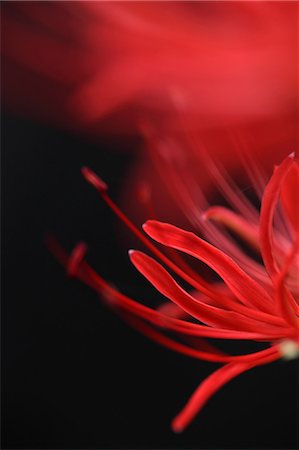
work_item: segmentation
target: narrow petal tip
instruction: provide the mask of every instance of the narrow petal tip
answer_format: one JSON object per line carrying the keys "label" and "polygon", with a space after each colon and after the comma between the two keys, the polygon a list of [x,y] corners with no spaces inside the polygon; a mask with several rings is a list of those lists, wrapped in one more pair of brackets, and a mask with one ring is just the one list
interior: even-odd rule
{"label": "narrow petal tip", "polygon": [[158,221],[152,220],[147,220],[142,226],[142,227],[145,232],[151,228],[151,227],[157,223],[158,223]]}
{"label": "narrow petal tip", "polygon": [[148,221],[146,222],[142,225],[142,228],[145,233],[149,235],[149,231],[150,225],[149,227]]}
{"label": "narrow petal tip", "polygon": [[157,224],[161,222],[159,222],[154,220],[147,220],[142,226],[144,232],[149,236],[154,239],[156,239],[155,235],[156,227]]}
{"label": "narrow petal tip", "polygon": [[129,257],[131,261],[135,266],[140,263],[140,262],[144,260],[144,258],[149,258],[147,255],[140,251],[138,250],[132,249],[128,251]]}
{"label": "narrow petal tip", "polygon": [[174,433],[179,434],[183,432],[184,431],[184,427],[179,423],[178,422],[176,419],[174,419],[171,424],[171,428]]}
{"label": "narrow petal tip", "polygon": [[72,252],[69,259],[67,266],[67,272],[68,276],[73,277],[75,277],[79,268],[79,267],[85,256],[87,252],[87,245],[83,242],[79,242],[75,247]]}
{"label": "narrow petal tip", "polygon": [[141,251],[132,249],[128,251],[128,253],[130,260],[135,267],[138,268],[140,261],[142,261],[145,255],[141,252]]}
{"label": "narrow petal tip", "polygon": [[108,186],[107,185],[99,176],[95,174],[92,170],[85,166],[86,167],[82,167],[81,171],[83,176],[86,180],[88,182],[92,185],[101,193],[102,193],[108,190]]}
{"label": "narrow petal tip", "polygon": [[295,152],[294,151],[292,152],[288,155],[289,158],[294,159],[295,157]]}
{"label": "narrow petal tip", "polygon": [[209,208],[202,212],[201,214],[201,218],[205,221],[212,220],[210,219],[215,220],[219,219],[219,212],[223,209],[220,207],[209,207]]}
{"label": "narrow petal tip", "polygon": [[128,252],[129,257],[131,258],[134,254],[134,253],[137,251],[133,249],[129,249]]}

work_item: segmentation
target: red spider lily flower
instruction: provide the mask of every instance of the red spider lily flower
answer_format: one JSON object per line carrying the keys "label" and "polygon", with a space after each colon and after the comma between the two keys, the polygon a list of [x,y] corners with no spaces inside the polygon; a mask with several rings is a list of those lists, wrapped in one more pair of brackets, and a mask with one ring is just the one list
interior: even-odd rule
{"label": "red spider lily flower", "polygon": [[[275,170],[262,193],[260,215],[250,203],[242,202],[241,192],[236,191],[232,199],[236,207],[243,210],[242,214],[223,207],[208,208],[204,216],[205,231],[208,241],[191,232],[156,220],[149,220],[143,225],[144,234],[127,218],[109,196],[107,192],[107,185],[88,168],[83,168],[82,172],[87,181],[94,186],[103,199],[129,228],[151,252],[155,258],[151,257],[140,251],[130,250],[129,255],[132,262],[137,269],[169,302],[156,309],[146,306],[118,291],[93,270],[85,260],[86,248],[84,243],[79,243],[69,257],[54,240],[50,244],[53,252],[67,268],[70,275],[77,277],[95,290],[113,310],[119,313],[132,326],[156,342],[175,351],[194,358],[221,363],[222,367],[214,372],[200,384],[183,409],[173,420],[172,427],[175,432],[182,432],[209,399],[225,384],[240,374],[260,365],[273,362],[281,358],[292,359],[299,355],[298,283],[299,245],[298,215],[295,210],[299,189],[299,163],[291,153]],[[248,354],[232,355],[223,352],[204,339],[249,340],[265,343],[268,347]],[[202,277],[176,251],[189,255],[209,266],[222,279],[221,283],[212,283]],[[256,251],[260,252],[262,262],[258,262],[244,252],[217,223],[235,233]],[[189,293],[173,277],[178,276],[193,288]],[[147,236],[164,246],[162,252]],[[227,193],[231,193],[219,177]],[[174,276],[167,271],[172,270]]]}

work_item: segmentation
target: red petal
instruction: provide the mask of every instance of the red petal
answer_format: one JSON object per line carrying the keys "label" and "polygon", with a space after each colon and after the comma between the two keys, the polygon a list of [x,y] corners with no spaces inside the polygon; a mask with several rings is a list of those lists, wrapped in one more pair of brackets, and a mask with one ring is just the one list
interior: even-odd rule
{"label": "red petal", "polygon": [[[118,291],[93,270],[86,261],[82,261],[76,275],[78,279],[92,288],[101,295],[108,294],[110,298],[114,299],[113,306],[122,309],[147,321],[160,328],[167,329],[178,333],[182,335],[236,340],[250,340],[265,341],[281,339],[286,337],[285,330],[280,328],[268,330],[266,333],[259,330],[255,332],[240,331],[217,328],[212,328],[182,320],[178,320],[158,312],[132,299]],[[56,239],[51,235],[46,238],[46,244],[51,252],[64,267],[67,267],[69,256]],[[287,335],[291,338],[293,336]]]}
{"label": "red petal", "polygon": [[144,225],[144,229],[147,234],[160,243],[185,252],[204,262],[208,265],[220,275],[231,290],[245,305],[252,306],[266,310],[271,312],[271,299],[265,289],[264,289],[244,272],[232,259],[215,247],[201,239],[194,234],[178,228],[170,224],[154,221],[149,221]]}
{"label": "red petal", "polygon": [[172,423],[173,430],[178,433],[183,431],[186,427],[193,419],[195,415],[199,412],[206,403],[221,387],[240,374],[258,365],[276,361],[280,356],[277,349],[270,349],[269,355],[256,360],[256,361],[249,363],[231,363],[222,367],[213,373],[200,384],[182,411],[175,418]]}
{"label": "red petal", "polygon": [[[273,255],[272,235],[273,219],[274,214],[277,204],[284,179],[291,168],[294,167],[294,155],[291,154],[276,168],[265,189],[261,205],[260,220],[260,241],[262,257],[267,270],[270,276],[272,276],[278,272],[278,268],[276,266]],[[292,205],[294,209],[299,206]]]}
{"label": "red petal", "polygon": [[259,236],[257,227],[241,217],[241,216],[226,208],[222,207],[211,207],[205,212],[204,217],[210,219],[217,221],[223,224],[236,233],[253,247],[256,249],[259,249]]}
{"label": "red petal", "polygon": [[299,310],[298,303],[287,286],[285,281],[289,271],[298,257],[299,243],[299,233],[297,233],[297,238],[289,254],[286,259],[282,268],[279,274],[274,279],[275,292],[276,296],[276,300],[278,312],[284,318],[287,323],[290,323],[291,326],[295,326],[298,331],[299,325],[298,316]]}
{"label": "red petal", "polygon": [[[171,350],[192,358],[213,362],[224,363],[251,363],[259,358],[271,356],[272,354],[277,353],[277,348],[270,348],[249,354],[232,356],[219,352],[214,347],[210,348],[203,339],[203,346],[205,348],[197,349],[193,348],[166,336],[141,320],[131,315],[126,314],[121,317],[134,328],[153,341]],[[207,349],[204,345],[206,343]]]}
{"label": "red petal", "polygon": [[298,212],[299,198],[299,167],[298,163],[292,167],[288,173],[282,186],[281,187],[281,198],[284,209],[288,217],[290,222],[296,231],[299,227],[299,216]]}
{"label": "red petal", "polygon": [[[265,331],[271,329],[271,324],[259,322],[240,314],[233,310],[229,310],[223,309],[204,303],[193,297],[181,288],[164,268],[153,259],[139,251],[131,251],[130,256],[131,260],[137,269],[164,295],[183,309],[189,314],[206,324],[218,327],[219,326],[226,328],[254,331],[259,329]],[[277,320],[278,324],[282,325],[283,321]],[[270,315],[270,320],[273,318]]]}

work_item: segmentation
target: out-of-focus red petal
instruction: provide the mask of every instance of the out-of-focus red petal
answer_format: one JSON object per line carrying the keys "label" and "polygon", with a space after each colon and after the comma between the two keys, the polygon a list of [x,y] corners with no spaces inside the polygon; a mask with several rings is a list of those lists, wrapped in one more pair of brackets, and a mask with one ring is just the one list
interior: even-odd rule
{"label": "out-of-focus red petal", "polygon": [[[108,128],[127,133],[136,129],[136,117],[143,113],[164,120],[172,130],[175,125],[171,118],[170,91],[177,91],[186,111],[189,126],[196,129],[202,124],[223,125],[283,116],[296,108],[296,48],[296,2],[287,2],[283,5],[258,2],[230,2],[223,7],[217,2],[171,2],[167,9],[158,2],[60,2],[5,2],[3,10],[5,37],[4,50],[6,61],[10,60],[14,63],[7,70],[10,86],[7,103],[17,110],[68,127],[75,131],[85,129],[86,120],[95,121],[95,129],[99,128],[98,122],[109,116],[101,130],[106,132]],[[56,81],[64,88],[65,95],[51,97],[50,93],[57,90]],[[41,93],[49,102],[42,102],[36,92],[36,81],[39,77]],[[17,75],[20,69],[25,72],[25,81]],[[71,96],[73,108],[66,108]]]}
{"label": "out-of-focus red petal", "polygon": [[76,246],[72,252],[70,257],[69,258],[67,266],[67,271],[68,275],[73,277],[77,275],[76,274],[79,268],[80,264],[84,259],[87,251],[87,245],[83,242],[79,242]]}
{"label": "out-of-focus red petal", "polygon": [[205,212],[204,217],[222,223],[237,234],[254,248],[259,250],[259,237],[258,228],[255,224],[251,224],[251,223],[244,219],[239,215],[228,209],[223,207],[211,207]]}

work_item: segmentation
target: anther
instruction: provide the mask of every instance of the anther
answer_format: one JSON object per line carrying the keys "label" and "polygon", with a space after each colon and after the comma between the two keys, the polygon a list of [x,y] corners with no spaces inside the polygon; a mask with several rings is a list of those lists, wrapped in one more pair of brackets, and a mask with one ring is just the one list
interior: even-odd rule
{"label": "anther", "polygon": [[291,360],[295,359],[299,357],[299,344],[292,340],[288,339],[283,341],[279,344],[279,348],[282,358],[283,358],[287,360]]}
{"label": "anther", "polygon": [[81,172],[85,179],[92,185],[101,193],[106,192],[108,189],[108,187],[106,183],[97,175],[90,169],[87,167],[82,167]]}

